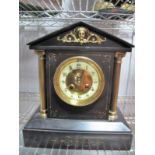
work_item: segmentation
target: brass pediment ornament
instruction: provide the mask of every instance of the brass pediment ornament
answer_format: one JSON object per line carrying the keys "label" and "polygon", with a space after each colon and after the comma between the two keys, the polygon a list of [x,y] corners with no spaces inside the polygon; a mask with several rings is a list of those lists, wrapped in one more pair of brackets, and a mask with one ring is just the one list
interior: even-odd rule
{"label": "brass pediment ornament", "polygon": [[102,37],[88,30],[87,28],[83,27],[77,27],[68,33],[64,35],[60,36],[57,37],[57,38],[58,41],[62,41],[64,43],[78,43],[83,44],[88,43],[101,44],[101,43],[106,41],[106,37]]}

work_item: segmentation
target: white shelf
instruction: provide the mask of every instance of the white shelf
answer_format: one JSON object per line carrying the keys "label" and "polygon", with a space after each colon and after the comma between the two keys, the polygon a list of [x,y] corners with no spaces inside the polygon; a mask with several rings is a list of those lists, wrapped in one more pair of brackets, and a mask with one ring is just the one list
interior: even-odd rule
{"label": "white shelf", "polygon": [[[95,9],[94,8],[95,3],[100,0],[47,0],[20,0],[20,5],[19,17],[20,21],[19,22],[20,26],[33,26],[54,27],[62,27],[62,25],[65,25],[73,23],[79,21],[84,21],[90,23],[94,23],[100,25],[99,28],[105,28],[107,24],[109,26],[106,28],[113,27],[119,29],[123,29],[121,28],[123,27],[119,25],[125,25],[125,29],[128,29],[133,31],[134,27],[134,14],[118,13],[114,13],[95,11],[91,11]],[[116,0],[114,4],[115,5],[117,5],[120,0]],[[110,3],[111,0],[109,0]]]}

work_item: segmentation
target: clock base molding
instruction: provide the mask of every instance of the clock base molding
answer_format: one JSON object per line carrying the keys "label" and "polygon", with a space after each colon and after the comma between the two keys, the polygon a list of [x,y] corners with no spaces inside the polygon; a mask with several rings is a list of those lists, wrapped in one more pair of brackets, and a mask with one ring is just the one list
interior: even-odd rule
{"label": "clock base molding", "polygon": [[95,149],[104,150],[128,150],[131,148],[132,138],[132,132],[130,128],[124,118],[119,109],[118,110],[118,116],[117,120],[113,121],[99,120],[91,120],[65,119],[45,118],[41,117],[38,109],[34,114],[27,124],[25,126],[23,130],[24,141],[24,145],[27,147],[49,148],[66,149],[66,148],[71,149],[86,149],[97,150]]}

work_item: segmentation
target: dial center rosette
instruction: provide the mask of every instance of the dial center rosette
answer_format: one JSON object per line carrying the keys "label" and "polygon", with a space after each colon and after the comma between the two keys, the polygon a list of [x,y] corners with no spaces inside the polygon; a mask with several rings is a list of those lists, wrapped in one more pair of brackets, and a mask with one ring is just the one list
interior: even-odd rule
{"label": "dial center rosette", "polygon": [[66,84],[68,88],[70,91],[80,93],[78,94],[83,94],[89,91],[92,85],[92,78],[89,72],[85,70],[81,69],[76,69],[72,71],[68,74],[68,75],[66,79]]}

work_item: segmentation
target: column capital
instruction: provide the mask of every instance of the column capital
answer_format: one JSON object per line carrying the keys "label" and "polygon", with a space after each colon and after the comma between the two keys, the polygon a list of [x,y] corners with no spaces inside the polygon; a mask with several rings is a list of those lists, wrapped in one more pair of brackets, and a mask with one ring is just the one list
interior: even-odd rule
{"label": "column capital", "polygon": [[122,58],[127,54],[123,52],[117,52],[115,53],[116,63],[122,63]]}
{"label": "column capital", "polygon": [[42,56],[45,55],[45,51],[41,50],[36,50],[35,52],[38,56]]}

